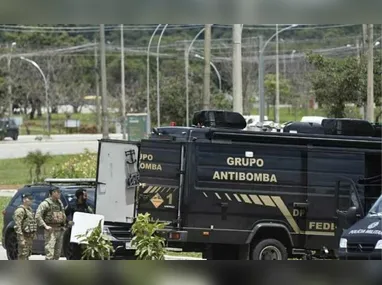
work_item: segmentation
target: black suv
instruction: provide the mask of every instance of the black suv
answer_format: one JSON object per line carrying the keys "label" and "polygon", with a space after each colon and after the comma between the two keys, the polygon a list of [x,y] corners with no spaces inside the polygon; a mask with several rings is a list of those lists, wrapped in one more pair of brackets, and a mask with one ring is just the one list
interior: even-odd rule
{"label": "black suv", "polygon": [[[2,247],[6,250],[8,259],[13,260],[17,259],[18,248],[17,245],[17,238],[14,229],[13,215],[15,210],[22,202],[21,195],[26,192],[32,193],[34,200],[32,206],[33,211],[36,212],[38,205],[49,196],[49,191],[54,186],[48,184],[41,184],[27,185],[17,191],[3,212],[4,218],[4,226],[2,230]],[[131,241],[132,235],[130,227],[125,224],[114,223],[105,221],[104,228],[104,234],[107,234],[111,240],[115,251],[113,259],[135,259],[135,250],[129,247]],[[95,205],[95,187],[81,184],[71,185],[59,185],[56,183],[54,184],[62,190],[61,199],[65,208],[69,205],[75,204],[75,192],[81,187],[86,188],[88,195],[88,204],[94,211]],[[34,241],[32,251],[32,255],[45,255],[44,242],[44,232],[42,228],[39,228],[36,239]],[[65,231],[62,256],[69,260],[73,259],[72,248],[70,241],[70,235],[71,233],[70,228]],[[72,216],[68,216],[68,220],[72,220]]]}
{"label": "black suv", "polygon": [[13,140],[17,140],[19,135],[19,128],[14,119],[10,118],[0,118],[0,141],[7,137],[9,137],[13,139]]}
{"label": "black suv", "polygon": [[[9,260],[13,260],[17,259],[17,250],[18,250],[16,233],[14,231],[14,226],[13,215],[16,208],[22,204],[22,200],[21,195],[26,192],[29,192],[33,195],[34,199],[32,206],[34,213],[40,203],[49,196],[49,191],[53,186],[49,184],[36,184],[34,185],[27,185],[17,191],[3,212],[4,218],[4,226],[2,230],[2,245],[7,253],[7,257]],[[64,206],[72,205],[75,200],[75,192],[80,186],[76,185],[64,186],[56,185],[62,190],[61,200]],[[39,228],[36,239],[34,241],[32,251],[32,255],[45,255],[44,242],[44,232],[42,228]],[[66,257],[67,259],[71,259],[71,247],[69,246],[70,236],[70,230],[66,230],[64,238],[64,244],[62,253],[62,257]],[[83,186],[88,192],[88,202],[90,207],[94,208],[94,188]]]}

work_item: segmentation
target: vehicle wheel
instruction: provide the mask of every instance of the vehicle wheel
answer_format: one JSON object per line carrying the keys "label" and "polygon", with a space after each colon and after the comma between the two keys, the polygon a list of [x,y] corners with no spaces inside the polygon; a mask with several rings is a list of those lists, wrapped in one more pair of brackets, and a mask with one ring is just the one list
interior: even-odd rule
{"label": "vehicle wheel", "polygon": [[259,243],[254,246],[252,253],[252,259],[255,260],[286,260],[288,259],[288,255],[287,250],[283,244],[279,241],[274,239],[266,239],[259,242]]}
{"label": "vehicle wheel", "polygon": [[12,139],[15,141],[17,141],[18,137],[18,135],[16,134],[12,136]]}
{"label": "vehicle wheel", "polygon": [[12,232],[8,233],[5,240],[5,244],[6,252],[8,260],[17,260],[18,258],[18,247],[17,236],[15,232],[13,230]]}

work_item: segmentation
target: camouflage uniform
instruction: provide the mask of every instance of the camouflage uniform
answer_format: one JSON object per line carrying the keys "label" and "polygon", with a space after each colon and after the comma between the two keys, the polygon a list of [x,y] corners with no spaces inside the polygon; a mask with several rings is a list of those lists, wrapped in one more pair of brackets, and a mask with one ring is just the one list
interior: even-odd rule
{"label": "camouflage uniform", "polygon": [[46,260],[57,260],[60,258],[63,245],[63,239],[66,223],[66,217],[64,207],[60,199],[55,201],[51,198],[47,198],[40,204],[37,210],[36,214],[36,218],[39,226],[45,227],[48,226],[52,227],[51,231],[44,230],[45,248]]}
{"label": "camouflage uniform", "polygon": [[32,253],[32,249],[33,241],[36,237],[37,227],[36,218],[35,220],[34,214],[31,207],[27,207],[22,205],[15,210],[13,218],[15,223],[15,227],[14,228],[17,235],[18,245],[18,260],[28,260]]}

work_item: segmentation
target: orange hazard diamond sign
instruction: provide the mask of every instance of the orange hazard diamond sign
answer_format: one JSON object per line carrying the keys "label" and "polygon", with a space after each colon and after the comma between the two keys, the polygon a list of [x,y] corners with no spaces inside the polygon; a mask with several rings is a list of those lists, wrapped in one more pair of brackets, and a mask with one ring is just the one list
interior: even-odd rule
{"label": "orange hazard diamond sign", "polygon": [[158,208],[164,201],[161,196],[158,193],[152,197],[150,201],[151,201],[155,208]]}

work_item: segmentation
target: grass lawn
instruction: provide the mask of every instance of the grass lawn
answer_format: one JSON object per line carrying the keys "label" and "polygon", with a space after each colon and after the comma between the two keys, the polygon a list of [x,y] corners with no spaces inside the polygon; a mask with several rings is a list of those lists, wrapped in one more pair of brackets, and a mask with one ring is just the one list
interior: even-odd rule
{"label": "grass lawn", "polygon": [[[41,118],[34,117],[36,118],[34,120],[30,120],[28,116],[23,116],[23,124],[20,128],[20,135],[26,135],[27,133],[26,129],[26,125],[29,125],[30,135],[36,135],[43,134],[44,130],[44,126],[46,123],[46,117],[44,113]],[[66,134],[66,130],[64,128],[64,124],[67,119],[65,114],[52,114],[51,121],[51,134]],[[70,119],[76,120],[80,120],[81,126],[92,125],[96,125],[96,115],[92,113],[88,114],[83,114],[77,113],[79,114],[71,114]],[[116,114],[110,114],[112,119]],[[72,131],[77,132],[77,129]]]}
{"label": "grass lawn", "polygon": [[[0,211],[3,211],[8,204],[11,199],[11,197],[0,197]],[[1,215],[0,222],[0,229],[2,232],[3,224],[3,215]]]}
{"label": "grass lawn", "polygon": [[[30,166],[25,163],[24,158],[19,158],[15,159],[6,159],[0,160],[0,185],[18,185],[18,186],[30,183]],[[44,168],[46,174],[48,175],[51,168],[56,165],[64,162],[76,155],[58,155],[56,156],[52,156],[52,159],[48,161]]]}

